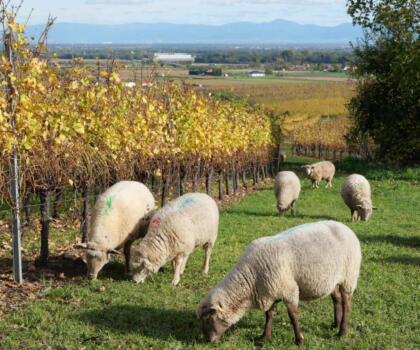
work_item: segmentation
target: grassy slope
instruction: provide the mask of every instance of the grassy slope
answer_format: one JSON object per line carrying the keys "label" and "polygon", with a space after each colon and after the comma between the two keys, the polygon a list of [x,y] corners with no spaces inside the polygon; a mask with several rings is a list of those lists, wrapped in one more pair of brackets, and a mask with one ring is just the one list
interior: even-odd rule
{"label": "grassy slope", "polygon": [[[419,330],[420,293],[419,288],[420,274],[420,217],[419,213],[420,193],[417,181],[386,179],[371,181],[374,204],[380,208],[369,222],[349,222],[350,214],[338,194],[346,174],[338,172],[332,189],[310,190],[309,180],[304,180],[295,218],[277,216],[272,189],[256,192],[241,203],[221,212],[219,237],[213,252],[209,277],[199,273],[204,255],[201,249],[192,255],[179,287],[171,287],[172,272],[168,264],[163,272],[154,275],[154,282],[149,279],[142,285],[136,285],[123,275],[123,265],[117,261],[107,266],[98,280],[90,284],[83,278],[79,278],[64,288],[44,290],[43,297],[25,307],[0,319],[0,332],[6,336],[0,340],[0,349],[30,348],[85,349],[147,348],[156,349],[212,348],[235,349],[253,349],[263,347],[253,340],[263,331],[264,315],[261,311],[251,311],[226,333],[221,344],[216,345],[203,343],[200,324],[194,316],[196,306],[210,288],[216,284],[232,267],[250,241],[258,237],[273,234],[302,223],[330,219],[342,221],[353,229],[361,241],[363,258],[358,288],[354,295],[348,336],[339,340],[329,326],[333,319],[332,301],[328,298],[299,305],[300,319],[307,348],[326,349],[412,349],[420,347]],[[292,347],[294,336],[285,308],[282,304],[278,304],[273,326],[273,340],[263,345],[264,349],[288,349]]]}

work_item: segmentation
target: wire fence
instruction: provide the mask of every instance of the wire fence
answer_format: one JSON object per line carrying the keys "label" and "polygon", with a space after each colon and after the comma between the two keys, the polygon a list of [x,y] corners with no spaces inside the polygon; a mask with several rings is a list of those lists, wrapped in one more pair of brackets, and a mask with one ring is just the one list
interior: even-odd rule
{"label": "wire fence", "polygon": [[[92,191],[89,195],[85,196],[77,196],[77,189],[73,193],[76,195],[72,198],[55,200],[50,201],[50,205],[58,204],[60,205],[72,202],[79,205],[88,199],[95,201],[101,194],[96,194]],[[158,178],[154,188],[148,187],[157,197],[161,193],[162,189],[162,178]],[[28,208],[40,208],[44,205],[41,203],[34,203],[28,204],[20,203],[20,210],[21,212]],[[172,188],[172,192],[175,192],[178,184],[179,179],[174,175],[170,180],[171,185],[170,185],[168,191]],[[214,172],[212,179],[217,179],[213,182],[224,181],[226,173],[222,173],[221,177],[218,172]],[[201,189],[205,188],[205,177],[201,175],[198,179],[198,185]],[[0,210],[0,214],[5,213],[9,213],[14,209],[10,206]],[[239,172],[243,172],[252,174],[254,170],[253,168],[248,168]],[[8,173],[8,171],[3,171],[3,173]],[[227,176],[231,177],[231,173]],[[50,192],[55,193],[55,190]],[[267,171],[267,178],[269,176]],[[36,193],[32,193],[33,195]]]}

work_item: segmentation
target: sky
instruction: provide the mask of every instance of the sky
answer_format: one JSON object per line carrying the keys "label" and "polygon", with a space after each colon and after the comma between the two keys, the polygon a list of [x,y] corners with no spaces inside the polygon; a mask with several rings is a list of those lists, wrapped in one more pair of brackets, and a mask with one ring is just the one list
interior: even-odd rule
{"label": "sky", "polygon": [[[151,23],[161,22],[191,24],[206,24],[217,25],[243,21],[260,23],[280,19],[288,20],[302,24],[314,24],[326,26],[333,26],[352,21],[346,12],[345,0],[25,0],[21,9],[18,20],[24,20],[34,8],[28,24],[41,24],[46,22],[49,14],[57,18],[57,22],[100,24]],[[13,0],[16,4],[19,0]]]}

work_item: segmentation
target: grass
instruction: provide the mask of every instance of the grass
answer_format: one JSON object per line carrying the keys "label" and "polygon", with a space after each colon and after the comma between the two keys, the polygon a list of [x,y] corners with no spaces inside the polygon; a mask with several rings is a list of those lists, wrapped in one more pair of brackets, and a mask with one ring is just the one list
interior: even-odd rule
{"label": "grass", "polygon": [[[116,260],[105,267],[97,281],[90,283],[83,277],[77,277],[62,288],[50,288],[48,279],[37,299],[28,303],[25,307],[11,312],[0,319],[0,349],[7,349],[214,349],[293,349],[294,335],[284,305],[278,303],[273,325],[273,339],[264,345],[254,339],[262,333],[265,318],[262,311],[249,311],[238,323],[227,331],[221,344],[208,344],[203,341],[200,323],[194,316],[195,308],[211,287],[218,283],[233,266],[252,239],[272,234],[303,223],[329,219],[340,220],[353,229],[361,241],[363,258],[358,286],[353,298],[348,335],[340,340],[329,327],[333,319],[333,308],[330,298],[300,304],[299,309],[301,326],[305,339],[305,349],[418,349],[420,345],[419,329],[420,287],[420,217],[419,213],[420,193],[418,179],[387,177],[387,173],[371,181],[374,204],[379,207],[369,222],[350,222],[350,213],[342,201],[339,190],[348,172],[346,166],[338,165],[338,172],[334,180],[332,189],[311,190],[309,180],[302,180],[302,191],[296,206],[298,214],[293,219],[288,212],[285,217],[277,217],[272,189],[263,190],[250,195],[240,203],[221,211],[219,236],[212,256],[209,276],[203,276],[200,271],[204,255],[202,249],[194,252],[178,287],[171,286],[172,271],[169,266],[141,285],[137,285],[123,275],[123,262]],[[291,157],[285,168],[296,170],[301,180],[303,175],[299,167],[306,160]]]}

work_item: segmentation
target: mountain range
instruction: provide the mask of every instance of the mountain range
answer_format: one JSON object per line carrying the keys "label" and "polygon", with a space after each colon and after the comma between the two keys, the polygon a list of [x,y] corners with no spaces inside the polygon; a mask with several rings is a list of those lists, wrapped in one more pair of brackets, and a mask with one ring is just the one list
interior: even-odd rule
{"label": "mountain range", "polygon": [[[233,44],[345,44],[363,35],[361,29],[349,23],[345,23],[334,27],[321,26],[308,24],[300,24],[280,19],[270,22],[262,23],[240,22],[218,25],[182,24],[158,23],[137,23],[113,25],[95,24],[55,23],[49,32],[49,43],[58,44],[94,44],[101,43],[124,44],[148,44],[171,43],[198,44],[196,43]],[[31,36],[39,36],[43,29],[43,25],[33,25],[27,27],[27,33]]]}

